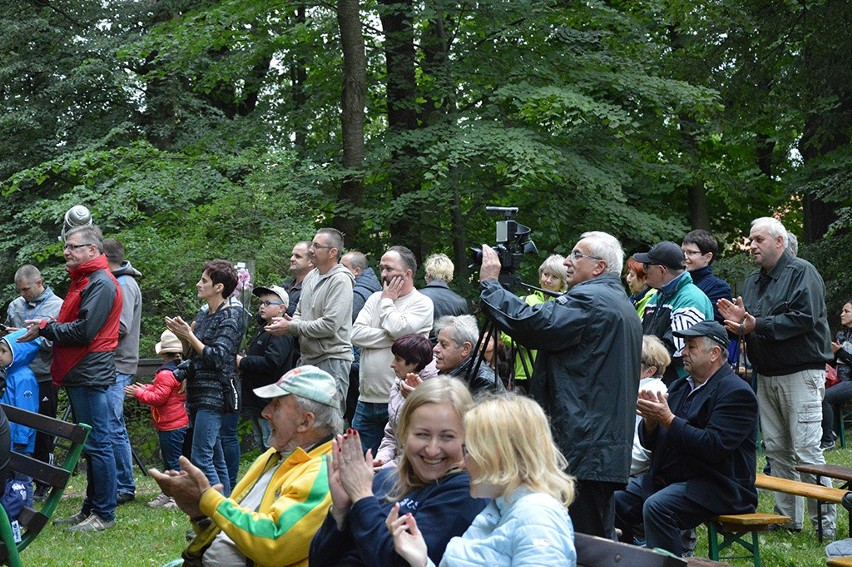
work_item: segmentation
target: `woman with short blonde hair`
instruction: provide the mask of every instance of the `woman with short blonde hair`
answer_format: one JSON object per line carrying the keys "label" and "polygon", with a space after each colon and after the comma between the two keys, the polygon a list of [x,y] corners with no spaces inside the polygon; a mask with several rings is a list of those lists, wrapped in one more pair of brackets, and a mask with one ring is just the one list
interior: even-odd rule
{"label": "woman with short blonde hair", "polygon": [[[549,423],[541,407],[532,400],[512,393],[485,399],[473,407],[465,416],[465,467],[470,475],[470,492],[472,497],[495,499],[475,519],[463,536],[453,538],[447,546],[440,564],[444,567],[468,565],[486,565],[493,567],[508,565],[556,565],[572,567],[577,564],[572,525],[567,508],[574,499],[574,479],[562,471],[568,464],[553,441]],[[399,516],[397,504],[388,516],[387,525],[393,535],[395,550],[413,566],[434,565],[427,557],[428,548],[412,515]]]}

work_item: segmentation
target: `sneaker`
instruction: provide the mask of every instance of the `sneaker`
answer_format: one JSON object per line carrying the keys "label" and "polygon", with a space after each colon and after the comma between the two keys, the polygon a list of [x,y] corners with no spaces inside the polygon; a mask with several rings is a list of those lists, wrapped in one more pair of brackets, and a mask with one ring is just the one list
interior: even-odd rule
{"label": "sneaker", "polygon": [[110,520],[105,520],[93,512],[90,516],[78,524],[70,528],[70,532],[77,532],[102,531],[114,526],[114,521]]}
{"label": "sneaker", "polygon": [[164,505],[163,503],[162,508],[167,509],[174,509],[179,507],[177,505],[173,498],[168,498],[168,500]]}
{"label": "sneaker", "polygon": [[820,443],[820,448],[824,451],[830,451],[834,449],[835,449],[836,445],[835,440],[830,440],[832,441],[824,441]]}
{"label": "sneaker", "polygon": [[78,524],[86,520],[88,516],[81,511],[81,512],[69,517],[57,519],[53,520],[53,525],[61,526],[64,525],[69,526]]}
{"label": "sneaker", "polygon": [[157,508],[165,505],[171,501],[173,502],[171,498],[164,493],[160,493],[156,498],[148,502],[147,506],[151,508]]}
{"label": "sneaker", "polygon": [[118,493],[116,500],[116,505],[122,505],[130,502],[135,499],[135,493]]}

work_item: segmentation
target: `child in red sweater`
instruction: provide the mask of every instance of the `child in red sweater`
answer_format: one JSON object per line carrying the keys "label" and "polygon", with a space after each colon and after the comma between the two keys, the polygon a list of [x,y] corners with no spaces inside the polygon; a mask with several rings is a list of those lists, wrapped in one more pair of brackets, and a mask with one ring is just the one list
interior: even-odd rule
{"label": "child in red sweater", "polygon": [[[128,396],[133,396],[140,402],[150,406],[153,423],[158,432],[159,441],[165,470],[180,470],[178,460],[181,455],[189,420],[185,405],[186,398],[184,382],[179,382],[174,375],[175,368],[181,361],[182,343],[172,332],[165,330],[161,336],[161,341],[155,345],[155,352],[162,357],[164,363],[157,371],[152,384],[147,385],[138,383],[127,386],[125,391]],[[176,506],[173,499],[162,493],[153,500],[148,502],[148,506],[154,508],[159,507],[172,508]]]}

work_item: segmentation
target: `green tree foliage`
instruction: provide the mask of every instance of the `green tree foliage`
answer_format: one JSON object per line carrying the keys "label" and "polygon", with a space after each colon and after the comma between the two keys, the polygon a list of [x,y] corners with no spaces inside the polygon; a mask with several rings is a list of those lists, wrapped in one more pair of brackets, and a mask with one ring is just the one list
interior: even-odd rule
{"label": "green tree foliage", "polygon": [[[74,203],[88,204],[107,233],[126,239],[131,259],[148,275],[143,285],[153,315],[190,308],[196,272],[204,258],[255,259],[259,279],[281,281],[292,242],[322,225],[347,226],[347,243],[376,255],[390,243],[406,243],[421,257],[434,250],[452,251],[459,268],[466,264],[466,246],[493,241],[493,219],[482,211],[485,204],[518,205],[542,252],[564,252],[583,230],[606,230],[618,236],[629,251],[706,224],[729,246],[742,237],[751,218],[776,213],[795,230],[839,240],[850,227],[849,154],[850,123],[849,68],[840,54],[849,53],[849,3],[835,0],[789,3],[743,2],[551,2],[523,0],[504,2],[373,0],[360,3],[360,24],[365,46],[363,101],[342,107],[344,67],[340,28],[358,39],[351,3],[262,2],[258,0],[161,0],[153,3],[68,0],[19,4],[0,0],[0,135],[0,189],[4,197],[1,275],[9,282],[16,266],[28,260],[44,267],[52,283],[63,276],[56,233],[63,212]],[[340,126],[364,105],[363,148]],[[537,261],[530,260],[525,275],[532,280]]]}

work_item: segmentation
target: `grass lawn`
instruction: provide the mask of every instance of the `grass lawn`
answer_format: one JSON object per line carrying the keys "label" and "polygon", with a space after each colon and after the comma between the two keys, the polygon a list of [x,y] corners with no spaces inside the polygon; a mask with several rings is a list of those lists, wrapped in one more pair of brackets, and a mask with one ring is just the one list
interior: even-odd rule
{"label": "grass lawn", "polygon": [[[185,535],[190,526],[186,517],[180,510],[149,509],[145,504],[159,493],[155,483],[137,470],[137,500],[118,508],[116,526],[102,533],[73,534],[64,529],[48,525],[40,536],[22,555],[25,565],[66,567],[77,566],[133,567],[140,566],[158,566],[179,557],[186,544]],[[762,565],[766,567],[825,567],[824,546],[818,543],[817,536],[807,521],[805,527],[799,535],[782,532],[760,534]],[[64,517],[78,512],[85,487],[85,474],[77,474],[72,480],[55,517]],[[826,452],[827,462],[852,467],[852,440],[847,448]],[[837,535],[842,538],[849,535],[849,517],[844,508],[838,506],[837,519]],[[698,531],[697,556],[708,557],[706,529],[702,526]],[[771,494],[761,492],[759,511],[772,512],[773,500]],[[737,567],[752,567],[751,561],[743,559],[724,560]],[[758,455],[758,468],[762,469],[764,462],[763,455]],[[243,469],[251,462],[249,454],[243,463]],[[722,553],[732,553],[732,547]]]}

